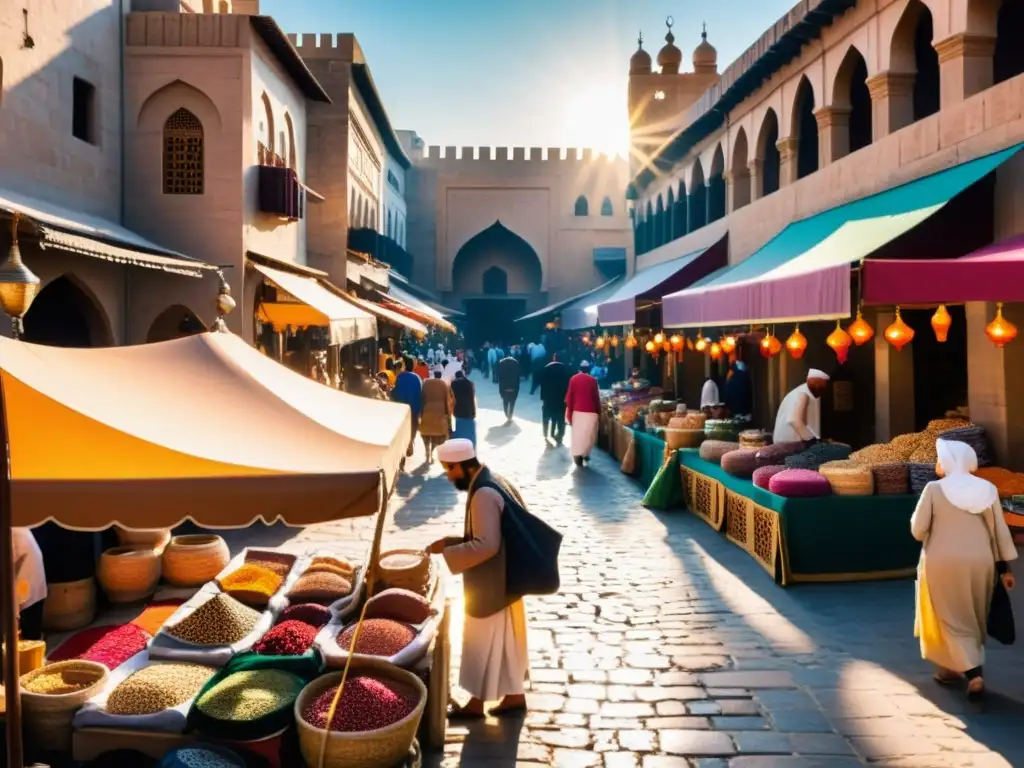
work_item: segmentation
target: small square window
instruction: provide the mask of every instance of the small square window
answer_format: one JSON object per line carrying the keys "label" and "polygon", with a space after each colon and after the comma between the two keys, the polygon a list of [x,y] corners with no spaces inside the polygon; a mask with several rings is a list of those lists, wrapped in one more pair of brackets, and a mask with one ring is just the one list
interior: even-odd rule
{"label": "small square window", "polygon": [[93,85],[82,79],[75,77],[73,81],[73,101],[72,132],[74,137],[91,144],[97,144],[96,113],[96,90]]}

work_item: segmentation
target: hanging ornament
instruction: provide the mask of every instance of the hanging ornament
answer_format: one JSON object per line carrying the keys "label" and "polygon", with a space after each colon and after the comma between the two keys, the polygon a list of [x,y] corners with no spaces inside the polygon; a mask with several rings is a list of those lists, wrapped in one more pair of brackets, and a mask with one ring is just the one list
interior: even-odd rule
{"label": "hanging ornament", "polygon": [[598,349],[603,349],[608,341],[606,335],[598,337],[595,341],[595,347]]}
{"label": "hanging ornament", "polygon": [[683,347],[683,339],[680,335],[676,334],[671,336],[670,341],[671,346],[674,351],[681,351]]}
{"label": "hanging ornament", "polygon": [[931,325],[934,331],[936,339],[939,343],[944,343],[947,341],[949,330],[952,324],[952,319],[945,305],[940,304],[931,319]]}
{"label": "hanging ornament", "polygon": [[710,349],[709,353],[712,360],[719,360],[722,356],[722,348],[719,343],[715,342],[710,345]]}
{"label": "hanging ornament", "polygon": [[662,345],[662,349],[666,352],[670,352],[672,351],[672,347],[670,341],[666,339],[663,343]]}
{"label": "hanging ornament", "polygon": [[996,316],[992,322],[986,326],[985,333],[997,348],[1002,348],[1008,343],[1014,340],[1018,334],[1018,330],[1015,325],[1005,319],[1002,314],[1003,302],[997,303],[997,311]]}
{"label": "hanging ornament", "polygon": [[613,335],[610,339],[610,343],[613,348],[617,348],[620,342],[618,335]]}
{"label": "hanging ornament", "polygon": [[860,346],[873,338],[874,332],[870,324],[863,319],[861,309],[858,309],[855,321],[848,327],[847,332],[852,338],[855,344]]}
{"label": "hanging ornament", "polygon": [[638,342],[636,338],[632,332],[626,337],[625,343],[626,349],[633,349],[638,346]]}
{"label": "hanging ornament", "polygon": [[659,346],[663,345],[665,338],[662,332],[658,332],[654,337],[654,343]]}
{"label": "hanging ornament", "polygon": [[731,335],[726,335],[721,341],[722,350],[727,354],[732,354],[736,347],[737,342],[735,336]]}
{"label": "hanging ornament", "polygon": [[794,359],[800,359],[803,355],[808,345],[807,340],[803,334],[799,331],[799,325],[797,325],[794,331],[786,341],[786,347],[790,355]]}
{"label": "hanging ornament", "polygon": [[694,349],[699,352],[703,353],[707,348],[708,344],[708,340],[704,336],[702,330],[698,332],[698,336],[696,341],[694,344]]}
{"label": "hanging ornament", "polygon": [[845,331],[842,328],[839,320],[837,320],[836,329],[826,338],[826,343],[835,353],[840,364],[844,364],[847,360],[849,350],[853,342],[852,337]]}
{"label": "hanging ornament", "polygon": [[899,351],[912,341],[915,332],[901,318],[900,308],[897,305],[895,319],[893,323],[886,328],[884,335],[887,341]]}
{"label": "hanging ornament", "polygon": [[760,343],[760,351],[763,357],[767,359],[775,356],[782,350],[782,343],[769,332],[762,339]]}
{"label": "hanging ornament", "polygon": [[692,338],[687,337],[685,340],[686,347],[689,351],[693,351],[696,347]]}

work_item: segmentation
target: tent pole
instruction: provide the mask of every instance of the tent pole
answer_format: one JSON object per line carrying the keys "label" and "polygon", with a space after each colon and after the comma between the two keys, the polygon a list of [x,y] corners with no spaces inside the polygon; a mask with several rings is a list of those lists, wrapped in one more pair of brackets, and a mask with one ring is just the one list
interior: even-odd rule
{"label": "tent pole", "polygon": [[5,682],[6,764],[10,768],[23,768],[23,759],[18,642],[18,616],[14,564],[12,524],[13,520],[10,466],[10,448],[2,378],[0,378],[0,582],[4,644],[6,649],[3,667],[3,678]]}

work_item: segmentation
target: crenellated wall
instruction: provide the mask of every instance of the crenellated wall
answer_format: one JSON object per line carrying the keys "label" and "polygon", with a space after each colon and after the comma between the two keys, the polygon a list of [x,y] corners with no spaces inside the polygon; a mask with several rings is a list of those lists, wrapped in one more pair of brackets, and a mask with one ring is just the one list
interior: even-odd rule
{"label": "crenellated wall", "polygon": [[598,163],[615,164],[617,161],[594,149],[564,148],[467,146],[459,147],[453,146],[427,145],[412,151],[417,164],[438,167],[440,161],[447,163],[454,161],[468,164],[457,169],[471,169],[470,163],[497,163],[510,162],[535,164],[540,163],[575,165]]}

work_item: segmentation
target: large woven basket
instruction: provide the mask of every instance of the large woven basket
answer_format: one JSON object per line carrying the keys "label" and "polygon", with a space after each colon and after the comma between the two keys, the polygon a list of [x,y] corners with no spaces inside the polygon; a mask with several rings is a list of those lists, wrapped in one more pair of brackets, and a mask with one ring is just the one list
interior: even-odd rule
{"label": "large woven basket", "polygon": [[426,596],[430,586],[431,576],[431,563],[429,555],[420,550],[406,549],[397,549],[381,553],[376,566],[378,580],[388,587],[406,589],[421,595]]}
{"label": "large woven basket", "polygon": [[[48,752],[70,752],[73,732],[72,721],[74,716],[84,703],[97,694],[110,674],[104,665],[94,662],[74,660],[46,665],[21,677],[21,695],[25,733],[31,743],[38,745]],[[69,671],[80,674],[83,678],[91,680],[90,684],[77,691],[64,694],[46,694],[34,693],[26,689],[26,684],[42,674]]]}
{"label": "large woven basket", "polygon": [[909,478],[909,467],[904,463],[875,464],[871,468],[874,476],[875,490],[876,495],[901,495],[910,493]]}
{"label": "large woven basket", "polygon": [[95,580],[92,576],[73,582],[47,583],[47,597],[44,602],[43,624],[45,629],[53,631],[68,631],[80,629],[90,624],[96,616],[96,593]]}
{"label": "large woven basket", "polygon": [[689,429],[667,428],[664,431],[664,436],[667,444],[670,449],[693,448],[698,448],[705,438],[704,430],[700,429]]}
{"label": "large woven basket", "polygon": [[97,572],[97,580],[112,603],[129,603],[139,601],[153,594],[159,581],[161,573],[161,558],[155,549],[142,546],[122,546],[109,549],[102,553]]}
{"label": "large woven basket", "polygon": [[226,567],[230,560],[230,554],[226,543],[220,536],[209,534],[194,534],[173,537],[162,554],[162,569],[164,578],[173,585],[181,587],[198,587],[213,579]]}
{"label": "large woven basket", "polygon": [[[414,674],[382,661],[363,659],[352,659],[349,675],[371,673],[375,676],[397,681],[416,689],[420,699],[414,711],[403,719],[385,728],[363,732],[327,732],[306,722],[302,715],[307,705],[324,691],[341,682],[342,671],[335,672],[319,677],[306,686],[296,700],[294,708],[301,754],[308,768],[391,768],[407,756],[415,738],[426,704],[427,690],[422,680]],[[322,763],[320,757],[325,734],[328,742]]]}
{"label": "large woven basket", "polygon": [[819,469],[819,473],[827,479],[834,494],[849,496],[868,496],[874,494],[874,476],[870,468],[857,465],[852,465],[847,461],[834,461],[822,465]]}
{"label": "large woven basket", "polygon": [[146,547],[156,550],[158,555],[162,553],[171,540],[171,529],[133,529],[125,528],[119,525],[115,525],[115,529],[120,545],[125,547],[129,546]]}

